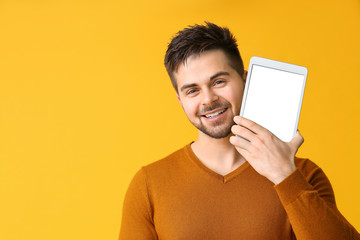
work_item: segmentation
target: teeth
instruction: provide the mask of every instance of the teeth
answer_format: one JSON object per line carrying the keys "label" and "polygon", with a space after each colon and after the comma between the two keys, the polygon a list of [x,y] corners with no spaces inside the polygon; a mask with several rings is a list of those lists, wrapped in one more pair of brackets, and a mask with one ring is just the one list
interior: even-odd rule
{"label": "teeth", "polygon": [[219,111],[212,114],[205,115],[206,118],[213,118],[219,115],[224,112],[225,112],[226,109]]}

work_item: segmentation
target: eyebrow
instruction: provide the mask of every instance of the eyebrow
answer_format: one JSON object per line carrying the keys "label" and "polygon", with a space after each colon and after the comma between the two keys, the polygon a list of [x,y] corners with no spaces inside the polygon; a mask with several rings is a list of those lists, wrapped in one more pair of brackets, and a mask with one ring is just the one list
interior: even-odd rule
{"label": "eyebrow", "polygon": [[228,72],[222,71],[220,72],[219,72],[210,77],[210,81],[220,76],[225,75],[229,76],[230,74]]}
{"label": "eyebrow", "polygon": [[[211,81],[216,78],[220,76],[226,75],[227,76],[231,75],[228,72],[222,71],[220,72],[219,72],[215,74],[210,77],[210,81]],[[187,84],[182,86],[180,90],[181,92],[188,88],[195,87],[199,85],[195,83],[190,83],[192,84]]]}
{"label": "eyebrow", "polygon": [[187,84],[182,86],[180,90],[181,92],[188,88],[195,87],[199,85],[194,83],[193,83],[191,84]]}

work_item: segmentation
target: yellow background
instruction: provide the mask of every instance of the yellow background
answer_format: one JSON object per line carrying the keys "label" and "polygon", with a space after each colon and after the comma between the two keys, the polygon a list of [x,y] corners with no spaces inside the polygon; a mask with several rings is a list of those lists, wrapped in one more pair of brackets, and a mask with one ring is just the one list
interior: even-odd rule
{"label": "yellow background", "polygon": [[197,132],[189,123],[177,101],[163,64],[163,57],[171,36],[188,25],[208,20],[230,28],[237,37],[240,51],[247,68],[251,56],[259,56],[306,66],[309,70],[299,128],[306,141],[297,155],[310,158],[324,169],[332,183],[340,211],[356,228],[360,229],[359,155],[360,89],[360,0],[328,1],[269,1],[265,0],[245,1],[214,0],[150,1],[141,0],[127,1],[40,1],[0,0],[0,240],[22,239],[47,240],[117,239],[120,226],[122,201],[129,182],[134,174],[141,166],[157,160],[195,139]]}

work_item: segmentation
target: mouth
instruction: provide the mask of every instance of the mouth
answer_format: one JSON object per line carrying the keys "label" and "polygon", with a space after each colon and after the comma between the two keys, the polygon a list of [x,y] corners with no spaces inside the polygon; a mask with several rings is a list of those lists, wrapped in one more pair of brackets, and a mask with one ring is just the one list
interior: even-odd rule
{"label": "mouth", "polygon": [[226,108],[224,109],[218,110],[215,112],[203,115],[202,116],[208,119],[211,119],[215,118],[220,115],[224,113],[228,108]]}

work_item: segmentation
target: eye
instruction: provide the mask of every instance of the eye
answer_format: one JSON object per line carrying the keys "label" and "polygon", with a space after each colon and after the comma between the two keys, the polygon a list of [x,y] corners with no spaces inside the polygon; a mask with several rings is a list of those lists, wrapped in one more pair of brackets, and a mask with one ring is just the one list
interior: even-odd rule
{"label": "eye", "polygon": [[196,93],[198,91],[195,89],[189,89],[186,93],[186,95],[191,95]]}
{"label": "eye", "polygon": [[214,86],[219,85],[223,85],[225,82],[225,80],[217,80],[214,82]]}

